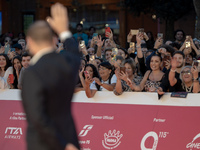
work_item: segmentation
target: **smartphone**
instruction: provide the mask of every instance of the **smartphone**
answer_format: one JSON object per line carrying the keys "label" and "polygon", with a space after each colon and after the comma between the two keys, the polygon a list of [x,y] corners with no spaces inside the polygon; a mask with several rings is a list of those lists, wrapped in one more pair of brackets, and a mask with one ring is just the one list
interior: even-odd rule
{"label": "smartphone", "polygon": [[95,55],[90,55],[90,59],[89,57],[90,61],[94,61],[95,59]]}
{"label": "smartphone", "polygon": [[105,36],[108,37],[109,37],[107,34],[108,32],[111,33],[111,31],[110,27],[105,27]]}
{"label": "smartphone", "polygon": [[124,74],[126,69],[125,66],[120,66],[120,72],[124,72]]}
{"label": "smartphone", "polygon": [[112,48],[112,52],[111,57],[112,55],[112,60],[116,60],[116,57],[118,53],[118,49],[116,48]]}
{"label": "smartphone", "polygon": [[10,44],[5,44],[5,52],[3,53],[7,54],[10,49]]}
{"label": "smartphone", "polygon": [[128,47],[133,48],[135,47],[135,43],[134,42],[130,42],[130,46]]}
{"label": "smartphone", "polygon": [[11,52],[13,52],[14,51],[15,53],[15,48],[11,48]]}
{"label": "smartphone", "polygon": [[191,37],[190,35],[186,35],[186,40],[189,41],[190,41]]}
{"label": "smartphone", "polygon": [[189,48],[191,46],[190,41],[186,41],[186,48]]}
{"label": "smartphone", "polygon": [[93,33],[93,37],[97,37],[98,35],[98,33]]}
{"label": "smartphone", "polygon": [[90,78],[89,72],[88,71],[84,71],[85,76],[86,78]]}
{"label": "smartphone", "polygon": [[142,34],[144,34],[144,28],[139,28],[139,32]]}
{"label": "smartphone", "polygon": [[137,35],[139,31],[140,30],[131,29],[131,34],[133,35]]}
{"label": "smartphone", "polygon": [[13,74],[9,74],[8,78],[10,78],[10,83],[13,84],[14,82],[14,75]]}
{"label": "smartphone", "polygon": [[94,43],[97,44],[98,33],[93,33],[93,35]]}
{"label": "smartphone", "polygon": [[159,38],[163,38],[163,33],[158,33],[157,36]]}
{"label": "smartphone", "polygon": [[167,61],[171,59],[170,56],[171,55],[164,55],[163,60],[163,65],[166,66],[166,62],[164,61]]}
{"label": "smartphone", "polygon": [[85,45],[85,41],[83,40],[81,40],[79,44],[81,48],[84,48]]}
{"label": "smartphone", "polygon": [[197,68],[199,73],[200,71],[200,60],[194,60],[192,65],[192,69],[195,65]]}

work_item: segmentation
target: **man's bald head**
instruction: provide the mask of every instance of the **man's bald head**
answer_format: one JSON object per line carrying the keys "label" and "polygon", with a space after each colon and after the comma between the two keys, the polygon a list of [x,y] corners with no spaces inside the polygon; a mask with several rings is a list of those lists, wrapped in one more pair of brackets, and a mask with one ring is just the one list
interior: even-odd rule
{"label": "man's bald head", "polygon": [[28,29],[27,33],[27,37],[29,37],[34,41],[37,43],[44,42],[52,43],[53,39],[53,32],[49,25],[46,21],[37,21],[33,23]]}

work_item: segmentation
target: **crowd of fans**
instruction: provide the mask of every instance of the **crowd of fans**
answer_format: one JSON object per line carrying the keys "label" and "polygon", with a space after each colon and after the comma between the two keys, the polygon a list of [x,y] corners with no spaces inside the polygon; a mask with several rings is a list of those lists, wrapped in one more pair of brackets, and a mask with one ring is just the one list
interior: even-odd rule
{"label": "crowd of fans", "polygon": [[[73,34],[73,38],[75,38],[79,44],[79,48],[81,56],[81,64],[79,70],[79,78],[77,82],[77,87],[75,92],[84,91],[89,98],[93,97],[97,91],[112,91],[116,95],[120,95],[124,92],[132,92],[136,91],[141,92],[158,92],[158,94],[164,94],[164,92],[183,92],[198,93],[200,90],[199,82],[200,62],[200,42],[198,39],[194,39],[189,35],[185,35],[184,30],[176,30],[174,33],[174,39],[173,41],[165,39],[162,33],[158,33],[154,39],[152,32],[146,32],[141,28],[137,30],[131,30],[127,36],[127,43],[125,48],[121,47],[119,42],[113,32],[109,27],[105,27],[105,33],[101,35],[97,34],[95,27],[90,27],[87,34],[83,32],[83,24],[76,24],[77,33]],[[21,89],[22,85],[21,84],[24,70],[30,66],[31,56],[29,55],[24,33],[19,33],[17,38],[14,38],[12,33],[8,33],[0,35],[0,89]],[[55,37],[55,48],[57,53],[62,53],[63,49],[62,41]]]}

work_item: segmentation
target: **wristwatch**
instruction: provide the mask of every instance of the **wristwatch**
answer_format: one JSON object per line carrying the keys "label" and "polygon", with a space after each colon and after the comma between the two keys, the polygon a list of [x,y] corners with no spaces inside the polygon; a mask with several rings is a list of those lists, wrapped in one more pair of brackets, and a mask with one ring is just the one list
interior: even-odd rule
{"label": "wristwatch", "polygon": [[199,81],[199,77],[198,77],[194,79],[192,80],[194,81]]}

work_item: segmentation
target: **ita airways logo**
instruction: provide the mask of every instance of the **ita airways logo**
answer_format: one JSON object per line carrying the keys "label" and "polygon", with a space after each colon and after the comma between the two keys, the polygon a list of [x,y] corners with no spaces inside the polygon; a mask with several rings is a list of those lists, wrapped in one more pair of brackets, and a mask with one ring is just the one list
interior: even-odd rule
{"label": "ita airways logo", "polygon": [[120,139],[122,138],[123,134],[120,134],[120,131],[113,130],[113,133],[110,129],[108,132],[108,135],[106,132],[104,135],[104,140],[102,140],[102,142],[103,146],[107,149],[113,149],[119,146],[121,142]]}
{"label": "ita airways logo", "polygon": [[196,149],[200,149],[200,143],[195,142],[196,140],[196,139],[200,138],[200,133],[198,134],[193,138],[192,142],[188,143],[186,146],[187,149],[192,150]]}
{"label": "ita airways logo", "polygon": [[82,129],[81,132],[79,134],[80,137],[83,137],[87,135],[89,131],[93,128],[93,125],[86,125],[83,127],[83,131]]}
{"label": "ita airways logo", "polygon": [[22,134],[23,136],[22,129],[23,128],[15,127],[7,127],[5,131],[5,137],[3,138],[8,139],[20,139],[21,137]]}
{"label": "ita airways logo", "polygon": [[[157,132],[151,131],[149,132],[143,137],[141,141],[141,145],[139,146],[141,146],[141,150],[156,150],[159,138],[165,139],[169,133],[170,132],[159,132],[159,134],[155,133]],[[146,140],[150,137],[151,137],[154,139],[153,146],[152,144],[151,148],[146,148],[145,144]]]}

